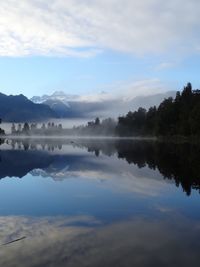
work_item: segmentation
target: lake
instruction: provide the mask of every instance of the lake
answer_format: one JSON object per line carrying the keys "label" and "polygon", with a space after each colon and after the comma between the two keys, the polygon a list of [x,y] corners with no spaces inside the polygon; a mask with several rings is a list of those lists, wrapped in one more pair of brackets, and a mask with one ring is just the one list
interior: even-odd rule
{"label": "lake", "polygon": [[141,140],[80,138],[56,139],[20,139],[2,140],[0,150],[0,266],[40,267],[53,266],[81,267],[88,266],[128,266],[199,266],[200,258],[199,250],[200,246],[200,146],[186,143],[180,144]]}

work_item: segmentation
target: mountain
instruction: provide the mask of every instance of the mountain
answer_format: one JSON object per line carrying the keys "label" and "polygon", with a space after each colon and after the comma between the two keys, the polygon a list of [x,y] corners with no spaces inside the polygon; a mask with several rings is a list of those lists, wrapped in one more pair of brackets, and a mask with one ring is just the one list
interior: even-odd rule
{"label": "mountain", "polygon": [[14,149],[10,150],[1,150],[0,153],[0,179],[7,177],[17,177],[21,178],[25,176],[26,174],[34,169],[39,168],[46,168],[52,163],[53,159],[46,153],[30,150],[32,151],[16,150],[12,150]]}
{"label": "mountain", "polygon": [[14,96],[12,95],[7,96],[7,95],[0,93],[0,117],[3,121],[12,122],[19,122],[35,120],[42,120],[50,118],[56,118],[57,116],[55,112],[48,106],[43,104],[36,104],[31,101],[23,95],[22,94]]}
{"label": "mountain", "polygon": [[52,111],[53,110],[56,113],[58,117],[64,118],[67,117],[71,117],[69,113],[70,113],[70,108],[68,104],[66,104],[59,100],[53,99],[48,99],[43,102],[43,104],[44,104],[50,107]]}
{"label": "mountain", "polygon": [[108,98],[103,100],[82,100],[80,96],[76,95],[72,95],[66,94],[62,91],[58,91],[50,95],[44,95],[41,97],[35,96],[30,100],[36,103],[42,103],[49,106],[57,115],[58,117],[63,118],[80,118],[97,117],[95,116],[104,117],[115,117],[121,114],[126,114],[130,110],[134,111],[138,109],[139,107],[143,107],[147,109],[152,106],[156,105],[157,106],[166,98],[171,97],[175,97],[176,91],[170,91],[163,93],[146,96],[138,96],[131,99],[112,98]]}
{"label": "mountain", "polygon": [[175,91],[171,91],[161,94],[152,95],[148,96],[140,96],[130,99],[123,100],[119,98],[112,99],[106,98],[103,100],[82,100],[80,96],[67,94],[61,91],[57,91],[51,95],[45,95],[41,97],[37,96],[34,97],[30,100],[21,94],[16,96],[12,95],[7,96],[7,95],[0,93],[0,117],[3,121],[12,122],[18,122],[38,120],[43,120],[51,118],[90,118],[99,116],[100,117],[115,117],[121,114],[125,114],[130,110],[135,110],[142,106],[142,107],[147,108],[154,105],[159,105],[162,100],[171,96],[174,97],[176,92]]}
{"label": "mountain", "polygon": [[132,107],[132,110],[136,110],[140,107],[142,107],[148,109],[153,106],[157,106],[165,99],[170,98],[168,97],[173,97],[173,99],[176,95],[176,91],[166,91],[168,92],[157,94],[145,96],[138,96],[134,98],[129,102],[131,107]]}
{"label": "mountain", "polygon": [[77,99],[79,96],[77,95],[67,94],[62,91],[56,91],[51,95],[46,95],[46,94],[42,96],[33,96],[30,100],[34,102],[35,103],[42,103],[49,100],[56,100],[62,102],[66,105],[68,105],[68,101],[72,101]]}

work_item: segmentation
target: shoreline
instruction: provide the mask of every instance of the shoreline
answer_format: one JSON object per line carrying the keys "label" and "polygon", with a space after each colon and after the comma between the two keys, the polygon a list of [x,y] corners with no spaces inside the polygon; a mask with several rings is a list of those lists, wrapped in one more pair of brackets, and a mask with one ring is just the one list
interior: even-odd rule
{"label": "shoreline", "polygon": [[200,138],[192,136],[193,137],[177,136],[157,136],[159,137],[154,136],[154,137],[146,136],[134,137],[126,136],[120,137],[122,136],[84,136],[76,135],[78,136],[64,135],[59,136],[53,135],[12,135],[6,134],[8,135],[0,135],[0,139],[17,140],[15,139],[22,140],[26,140],[31,139],[36,140],[40,139],[45,140],[74,140],[120,140],[124,141],[126,140],[145,141],[153,141],[167,143],[188,143],[199,144],[200,142]]}
{"label": "shoreline", "polygon": [[158,139],[155,137],[129,137],[111,136],[53,136],[55,135],[49,136],[45,135],[47,136],[41,135],[43,136],[35,135],[28,135],[30,136],[24,135],[17,136],[11,135],[2,135],[4,136],[0,136],[1,139],[87,139],[85,140],[90,139],[94,140],[97,139],[107,140],[105,139],[112,140],[146,140],[150,140],[154,141]]}

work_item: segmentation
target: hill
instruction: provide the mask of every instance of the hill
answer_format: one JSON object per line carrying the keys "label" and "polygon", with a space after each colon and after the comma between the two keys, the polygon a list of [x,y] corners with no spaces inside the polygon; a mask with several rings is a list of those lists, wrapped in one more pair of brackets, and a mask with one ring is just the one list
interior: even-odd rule
{"label": "hill", "polygon": [[4,94],[0,93],[0,117],[3,121],[10,122],[16,122],[31,121],[42,120],[50,118],[56,118],[57,116],[55,112],[48,106],[43,104],[36,104],[31,101],[23,95],[22,94],[14,96],[15,95],[10,95],[8,96]]}

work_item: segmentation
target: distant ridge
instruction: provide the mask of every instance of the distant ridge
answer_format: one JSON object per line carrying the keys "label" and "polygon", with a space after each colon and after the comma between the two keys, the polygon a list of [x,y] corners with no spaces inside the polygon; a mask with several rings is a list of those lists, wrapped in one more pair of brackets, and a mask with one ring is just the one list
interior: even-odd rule
{"label": "distant ridge", "polygon": [[3,121],[8,122],[16,122],[33,121],[42,120],[50,118],[56,118],[57,116],[55,112],[48,106],[43,104],[36,104],[31,101],[23,95],[22,94],[18,95],[7,95],[0,93],[0,117]]}
{"label": "distant ridge", "polygon": [[76,95],[65,94],[65,93],[61,91],[57,91],[51,95],[35,96],[31,98],[31,101],[38,103],[42,103],[49,106],[56,114],[60,118],[85,118],[98,116],[101,117],[115,117],[126,113],[130,110],[134,111],[141,107],[148,109],[152,106],[157,106],[166,98],[171,97],[175,97],[177,91],[170,91],[162,93],[145,96],[138,96],[131,99],[120,99],[122,98],[100,100],[90,101],[85,101],[81,100],[80,96]]}
{"label": "distant ridge", "polygon": [[134,98],[125,100],[119,99],[99,101],[84,101],[80,100],[79,96],[66,94],[61,91],[56,92],[49,96],[45,95],[41,97],[37,96],[34,97],[30,100],[22,94],[18,95],[7,95],[0,93],[0,117],[3,121],[8,122],[39,121],[52,118],[86,118],[98,116],[101,117],[116,117],[120,115],[120,114],[124,114],[130,110],[134,111],[141,107],[148,108],[154,105],[158,106],[164,99],[170,97],[170,96],[174,97],[176,93],[175,91],[171,91],[163,93],[147,96],[138,96]]}

